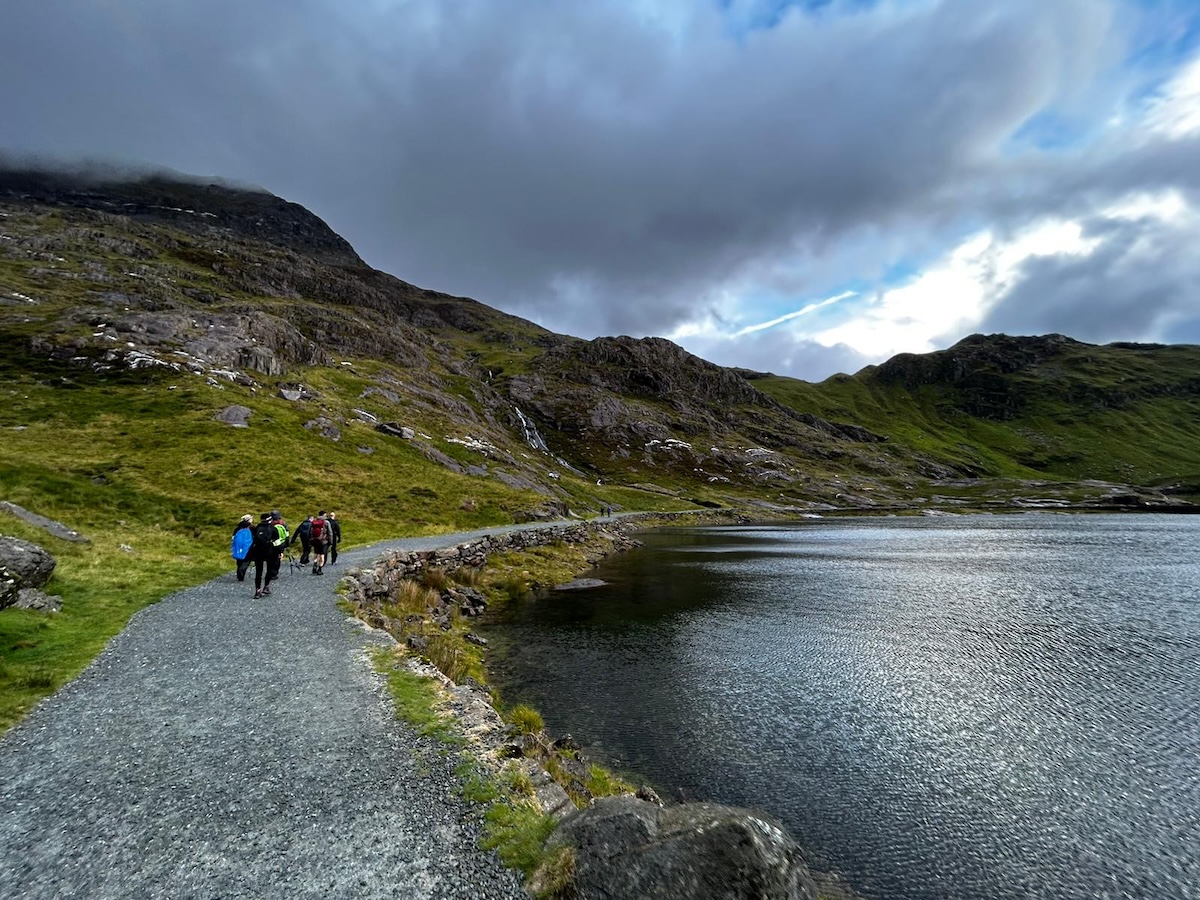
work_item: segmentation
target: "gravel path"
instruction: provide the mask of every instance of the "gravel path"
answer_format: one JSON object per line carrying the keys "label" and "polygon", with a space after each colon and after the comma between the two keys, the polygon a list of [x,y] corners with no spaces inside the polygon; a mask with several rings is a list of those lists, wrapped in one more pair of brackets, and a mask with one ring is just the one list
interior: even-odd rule
{"label": "gravel path", "polygon": [[418,898],[522,898],[520,878],[477,847],[479,813],[455,796],[454,758],[395,718],[386,692],[366,661],[365,650],[382,640],[348,621],[334,603],[333,588],[345,566],[367,564],[387,548],[422,549],[450,546],[484,533],[401,540],[345,552],[323,577],[288,572],[287,561],[270,597],[253,601],[253,571],[239,584],[232,573],[141,610],[82,675],[43,703],[0,741],[0,898]]}

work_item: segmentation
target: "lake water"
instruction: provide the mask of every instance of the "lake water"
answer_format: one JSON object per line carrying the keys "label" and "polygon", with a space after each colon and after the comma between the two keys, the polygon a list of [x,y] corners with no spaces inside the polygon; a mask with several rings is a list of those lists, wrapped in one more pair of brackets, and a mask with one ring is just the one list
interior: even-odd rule
{"label": "lake water", "polygon": [[818,867],[838,870],[867,897],[970,900],[1013,898],[1200,898],[1200,517],[1034,514],[951,518],[823,520],[788,526],[664,530],[643,535],[646,547],[609,560],[592,575],[610,582],[603,588],[537,597],[488,633],[497,645],[494,679],[509,702],[527,702],[541,710],[553,734],[571,733],[593,756],[653,784],[665,798],[715,801],[764,809],[784,821]]}

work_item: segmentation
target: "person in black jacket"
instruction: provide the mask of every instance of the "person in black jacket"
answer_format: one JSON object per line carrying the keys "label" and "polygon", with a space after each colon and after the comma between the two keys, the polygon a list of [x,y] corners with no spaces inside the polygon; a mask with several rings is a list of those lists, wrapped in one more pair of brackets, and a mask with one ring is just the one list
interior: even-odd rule
{"label": "person in black jacket", "polygon": [[269,583],[278,573],[278,564],[272,566],[272,562],[278,559],[278,552],[274,544],[277,537],[277,531],[269,513],[263,513],[258,524],[254,527],[252,542],[249,555],[255,565],[255,600],[270,593]]}
{"label": "person in black jacket", "polygon": [[312,533],[311,528],[313,517],[309,516],[297,526],[289,541],[289,545],[299,539],[302,546],[302,554],[298,564],[302,565],[307,565],[309,561],[311,546],[312,542],[311,537]]}
{"label": "person in black jacket", "polygon": [[340,524],[334,512],[329,512],[327,519],[330,532],[329,557],[330,563],[336,563],[338,556],[338,547],[342,537]]}

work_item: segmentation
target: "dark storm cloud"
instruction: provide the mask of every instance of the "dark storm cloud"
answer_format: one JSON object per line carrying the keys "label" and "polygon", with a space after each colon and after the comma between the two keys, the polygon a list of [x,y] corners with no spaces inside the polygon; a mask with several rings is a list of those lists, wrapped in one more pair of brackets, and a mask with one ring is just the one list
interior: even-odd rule
{"label": "dark storm cloud", "polygon": [[[323,0],[183,3],[152,0],[10,0],[0,8],[0,83],[19,86],[0,95],[0,148],[132,160],[256,182],[321,214],[373,264],[425,286],[466,294],[572,333],[662,333],[701,310],[719,311],[721,293],[755,281],[796,292],[826,291],[834,263],[853,245],[862,268],[877,269],[910,245],[927,246],[943,231],[996,212],[1015,223],[1110,191],[1109,177],[1138,186],[1147,172],[1122,157],[1004,159],[996,148],[1035,113],[1073,97],[1112,61],[1109,6],[1096,0],[931,3],[841,16],[784,16],[776,27],[731,39],[715,5],[402,0],[346,4]],[[1181,155],[1173,166],[1195,174]]]}
{"label": "dark storm cloud", "polygon": [[1200,327],[1200,259],[1195,255],[1196,227],[1182,227],[1156,218],[1091,222],[1084,235],[1101,240],[1097,249],[1085,257],[1063,256],[1038,258],[1025,262],[1018,287],[1008,293],[983,323],[982,330],[1024,334],[1061,333],[1089,342],[1104,343],[1150,334],[1179,335],[1175,340],[1185,340]]}

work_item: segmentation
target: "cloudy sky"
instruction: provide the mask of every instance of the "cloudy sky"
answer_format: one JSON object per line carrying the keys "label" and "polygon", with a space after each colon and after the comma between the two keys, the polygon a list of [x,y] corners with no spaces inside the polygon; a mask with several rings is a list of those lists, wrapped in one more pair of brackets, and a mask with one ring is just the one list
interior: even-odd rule
{"label": "cloudy sky", "polygon": [[354,244],[369,263],[422,286],[462,294],[577,336],[665,335],[710,360],[817,380],[901,353],[937,350],[972,332],[1062,333],[1091,342],[1126,340],[1200,343],[1200,3],[1191,0],[197,0],[2,0],[0,21],[0,154],[113,161],[247,181],[308,206]]}

